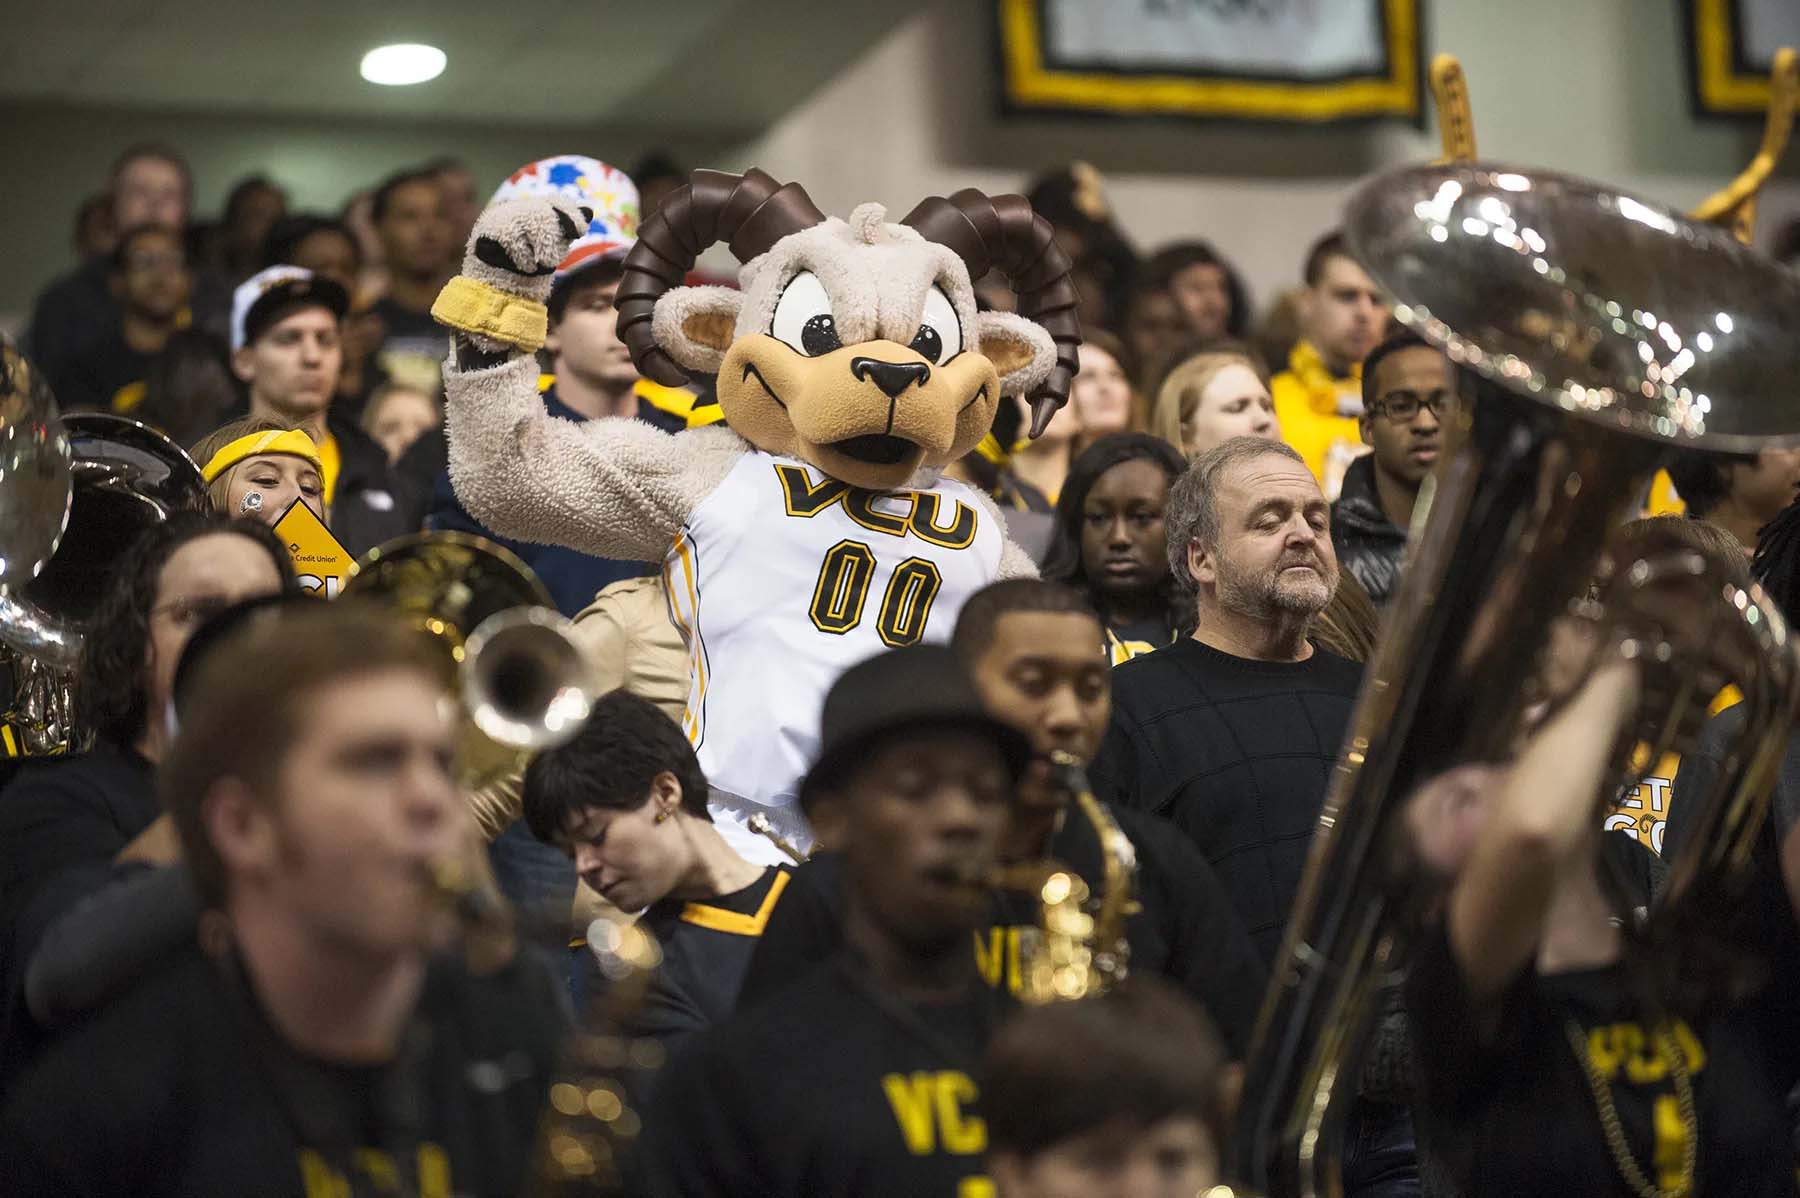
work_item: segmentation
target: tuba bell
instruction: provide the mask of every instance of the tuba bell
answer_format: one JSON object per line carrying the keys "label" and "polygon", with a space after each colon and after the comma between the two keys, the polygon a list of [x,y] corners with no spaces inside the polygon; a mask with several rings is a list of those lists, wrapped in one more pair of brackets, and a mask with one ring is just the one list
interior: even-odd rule
{"label": "tuba bell", "polygon": [[[0,667],[0,722],[9,755],[42,756],[82,747],[85,732],[74,724],[73,689],[84,629],[105,590],[113,564],[140,534],[178,510],[200,510],[206,505],[205,485],[198,468],[178,446],[144,424],[110,414],[80,413],[57,419],[49,391],[8,345],[0,405],[0,551]],[[28,379],[24,398],[14,392],[21,377]]]}
{"label": "tuba bell", "polygon": [[[1344,231],[1359,261],[1395,299],[1395,317],[1447,352],[1462,402],[1446,429],[1449,444],[1381,644],[1365,678],[1249,1052],[1234,1176],[1252,1192],[1279,1197],[1338,1194],[1342,1121],[1383,987],[1404,967],[1408,938],[1395,914],[1409,895],[1392,848],[1403,800],[1422,781],[1461,761],[1501,759],[1521,724],[1532,674],[1553,625],[1587,600],[1611,530],[1629,517],[1671,447],[1747,452],[1800,439],[1800,279],[1716,229],[1613,188],[1555,174],[1476,162],[1393,170],[1364,185],[1349,204]],[[1671,904],[1691,902],[1746,852],[1797,706],[1795,658],[1780,617],[1758,592],[1696,574],[1693,561],[1614,562],[1604,599],[1630,620],[1650,609],[1629,596],[1687,579],[1742,674],[1749,736],[1714,794],[1680,799],[1705,804],[1694,857],[1672,862]],[[1670,639],[1646,635],[1645,652],[1670,666]],[[1646,729],[1693,726],[1647,712]]]}

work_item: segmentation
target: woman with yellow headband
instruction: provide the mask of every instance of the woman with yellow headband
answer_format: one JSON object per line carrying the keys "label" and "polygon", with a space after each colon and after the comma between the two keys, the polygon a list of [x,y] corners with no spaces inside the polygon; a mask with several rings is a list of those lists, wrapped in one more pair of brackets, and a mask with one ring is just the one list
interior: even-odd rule
{"label": "woman with yellow headband", "polygon": [[273,526],[298,498],[323,520],[327,521],[321,465],[317,447],[308,433],[262,417],[247,417],[226,424],[196,444],[191,454],[201,466],[213,509],[231,516],[249,516]]}

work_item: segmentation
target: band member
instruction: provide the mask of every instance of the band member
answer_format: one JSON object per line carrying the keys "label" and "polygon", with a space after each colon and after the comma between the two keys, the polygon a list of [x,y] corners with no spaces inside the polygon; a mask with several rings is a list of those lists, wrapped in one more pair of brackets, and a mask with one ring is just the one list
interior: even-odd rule
{"label": "band member", "polygon": [[1511,767],[1467,766],[1438,778],[1414,797],[1405,816],[1424,866],[1452,878],[1438,923],[1422,937],[1407,986],[1422,1095],[1416,1106],[1424,1151],[1447,1167],[1465,1198],[1529,1193],[1634,1196],[1657,1194],[1795,1195],[1797,1187],[1783,1094],[1750,1028],[1735,1015],[1719,1015],[1715,988],[1698,984],[1675,944],[1651,955],[1607,890],[1599,867],[1601,837],[1611,835],[1629,850],[1646,851],[1600,829],[1595,803],[1621,730],[1640,702],[1639,666],[1610,650],[1567,704],[1543,724]]}
{"label": "band member", "polygon": [[[952,642],[989,714],[1024,732],[1037,755],[1018,789],[1002,854],[1009,862],[1053,857],[1078,873],[1096,894],[1105,886],[1105,864],[1099,837],[1091,823],[1071,810],[1069,788],[1050,774],[1049,754],[1060,750],[1083,764],[1091,758],[1109,722],[1110,695],[1099,620],[1076,591],[1040,580],[1008,580],[977,591],[960,615]],[[1124,926],[1134,972],[1159,975],[1182,986],[1219,1021],[1233,1057],[1245,1053],[1267,975],[1211,865],[1175,829],[1141,813],[1103,805],[1134,845],[1139,909]],[[806,962],[826,959],[840,941],[841,892],[835,855],[824,854],[801,866],[751,960],[740,1001],[756,1002]],[[1000,898],[977,942],[977,959],[989,984],[1015,992],[1019,988],[1021,955],[1040,921],[1036,904],[1007,894]]]}
{"label": "band member", "polygon": [[1216,1032],[1198,1009],[1175,990],[1151,978],[1139,977],[1098,998],[1025,1009],[1008,1021],[990,1047],[981,1084],[989,1139],[989,1168],[1000,1198],[1193,1198],[1219,1182],[1227,1143],[1230,1077]]}
{"label": "band member", "polygon": [[651,1192],[686,1196],[840,1194],[945,1198],[981,1192],[985,1134],[975,1076],[1004,1001],[982,982],[968,944],[989,910],[985,879],[994,870],[1013,785],[1030,752],[1022,736],[987,715],[950,650],[916,645],[878,656],[847,671],[825,697],[820,756],[801,787],[824,840],[842,847],[845,900],[845,952],[709,1032],[668,1067],[645,1123],[644,1166]]}
{"label": "band member", "polygon": [[523,815],[534,837],[567,851],[583,881],[621,912],[636,913],[660,944],[663,960],[648,998],[632,1022],[640,1033],[672,1039],[703,1028],[731,1013],[751,949],[789,880],[784,868],[750,863],[733,851],[714,825],[707,808],[708,787],[693,750],[676,723],[647,699],[616,690],[598,700],[584,727],[571,741],[536,756],[523,776]]}
{"label": "band member", "polygon": [[310,1198],[355,1193],[515,1195],[519,1190],[562,1025],[551,981],[522,954],[485,977],[432,950],[445,922],[432,867],[469,850],[468,815],[449,774],[454,749],[442,655],[391,617],[336,603],[269,608],[220,640],[198,664],[179,733],[160,771],[158,793],[179,828],[182,853],[207,911],[200,936],[44,1054],[12,1092],[0,1126],[0,1169],[12,1194],[284,1194]]}
{"label": "band member", "polygon": [[35,761],[20,772],[0,799],[0,960],[6,979],[0,1027],[0,1075],[12,1073],[39,1041],[37,1022],[23,1008],[24,980],[34,957],[54,935],[58,921],[136,868],[172,858],[176,837],[156,798],[156,772],[169,751],[169,705],[178,662],[189,639],[210,615],[242,599],[291,590],[295,583],[288,555],[266,527],[207,514],[179,512],[142,533],[117,564],[85,640],[76,685],[77,721],[94,736],[88,752]]}

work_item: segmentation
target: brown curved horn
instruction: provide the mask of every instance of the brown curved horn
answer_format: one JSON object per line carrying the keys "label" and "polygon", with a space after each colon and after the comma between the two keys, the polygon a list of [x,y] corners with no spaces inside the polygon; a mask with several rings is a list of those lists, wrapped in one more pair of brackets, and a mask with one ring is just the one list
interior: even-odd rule
{"label": "brown curved horn", "polygon": [[1033,413],[1032,436],[1037,436],[1067,399],[1082,336],[1076,311],[1078,296],[1072,281],[1070,260],[1055,240],[1053,226],[1034,212],[1025,198],[1014,194],[989,197],[976,189],[965,189],[949,197],[928,197],[900,222],[956,252],[966,262],[973,283],[997,266],[1007,277],[1019,300],[1019,313],[1046,328],[1057,346],[1057,362],[1048,379],[1031,394]]}
{"label": "brown curved horn", "polygon": [[680,284],[701,253],[716,242],[725,241],[741,263],[761,255],[786,235],[822,222],[825,218],[798,184],[783,184],[754,168],[741,176],[708,170],[693,171],[689,182],[668,195],[639,231],[637,242],[626,258],[616,296],[620,333],[640,374],[669,386],[687,382],[687,373],[655,342],[652,325],[655,302],[670,288]]}

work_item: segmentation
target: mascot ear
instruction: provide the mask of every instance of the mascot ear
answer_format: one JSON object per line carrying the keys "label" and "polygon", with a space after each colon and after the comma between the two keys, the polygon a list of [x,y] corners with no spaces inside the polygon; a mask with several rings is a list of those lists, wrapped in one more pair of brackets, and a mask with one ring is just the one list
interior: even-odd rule
{"label": "mascot ear", "polygon": [[736,338],[736,323],[743,300],[742,292],[722,286],[677,287],[665,293],[655,303],[652,325],[655,341],[684,370],[696,373],[717,374],[726,351]]}
{"label": "mascot ear", "polygon": [[999,377],[1001,393],[1006,394],[1029,394],[1047,379],[1057,360],[1057,347],[1049,332],[1040,325],[1015,313],[991,311],[977,314],[976,320],[979,351],[991,361]]}

